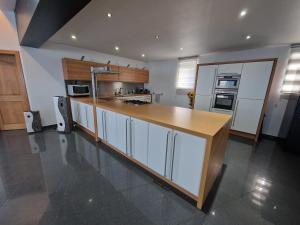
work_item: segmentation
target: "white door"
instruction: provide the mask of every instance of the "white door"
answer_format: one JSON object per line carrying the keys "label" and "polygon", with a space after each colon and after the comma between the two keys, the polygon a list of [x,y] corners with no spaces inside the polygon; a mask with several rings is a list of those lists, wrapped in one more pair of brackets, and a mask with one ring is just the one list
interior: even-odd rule
{"label": "white door", "polygon": [[197,84],[196,89],[196,95],[211,95],[213,91],[213,88],[215,79],[216,71],[218,67],[218,65],[211,65],[209,66],[200,66],[198,72]]}
{"label": "white door", "polygon": [[116,113],[116,118],[117,122],[116,127],[117,133],[116,138],[117,136],[117,145],[116,147],[124,153],[127,154],[129,154],[130,142],[130,118],[131,117]]}
{"label": "white door", "polygon": [[178,131],[174,131],[174,137],[173,154],[172,161],[171,180],[178,185],[193,194],[198,196],[203,164],[204,155],[206,144],[206,139]]}
{"label": "white door", "polygon": [[72,118],[74,122],[77,122],[78,118],[77,120],[78,117],[77,101],[76,103],[76,101],[71,100],[71,106]]}
{"label": "white door", "polygon": [[270,78],[271,73],[273,64],[273,61],[269,61],[265,62],[258,62],[248,63],[244,64],[240,82],[238,94],[238,98],[260,99],[264,99],[265,97]]}
{"label": "white door", "polygon": [[232,125],[232,129],[235,130],[248,133],[255,134],[256,134],[256,132],[260,117],[262,108],[263,106],[264,100],[243,99],[238,99],[236,105],[235,113],[233,118]]}
{"label": "white door", "polygon": [[87,127],[90,131],[95,132],[94,123],[94,117],[93,106],[89,105],[86,105],[87,122]]}
{"label": "white door", "polygon": [[104,123],[105,125],[104,116],[104,110],[102,109],[97,107],[96,110],[97,118],[97,122],[98,136],[101,140],[105,140],[105,134]]}
{"label": "white door", "polygon": [[194,109],[202,110],[206,111],[210,111],[210,108],[212,99],[212,95],[195,95],[195,100]]}
{"label": "white door", "polygon": [[117,121],[116,114],[117,113],[106,110],[105,109],[104,116],[105,122],[104,126],[106,137],[107,142],[112,145],[112,146],[117,147]]}
{"label": "white door", "polygon": [[150,123],[149,122],[149,127],[148,156],[148,167],[155,171],[161,175],[166,177],[167,163],[167,157],[171,148],[172,130],[161,126]]}
{"label": "white door", "polygon": [[135,118],[131,118],[131,153],[132,157],[145,165],[147,165],[148,147],[148,131],[149,123]]}
{"label": "white door", "polygon": [[223,64],[219,65],[218,70],[218,74],[240,74],[242,73],[243,63],[238,63],[234,64]]}

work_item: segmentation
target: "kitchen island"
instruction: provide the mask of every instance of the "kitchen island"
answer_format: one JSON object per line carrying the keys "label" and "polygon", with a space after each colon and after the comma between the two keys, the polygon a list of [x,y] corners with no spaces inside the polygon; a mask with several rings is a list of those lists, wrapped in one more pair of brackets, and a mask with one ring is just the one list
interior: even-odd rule
{"label": "kitchen island", "polygon": [[99,140],[127,158],[193,199],[197,202],[197,207],[202,208],[204,202],[215,180],[222,168],[229,131],[231,116],[222,114],[194,110],[178,107],[155,104],[136,105],[123,103],[122,101],[93,100],[92,98],[72,98],[71,102],[73,121],[77,123],[79,127]]}

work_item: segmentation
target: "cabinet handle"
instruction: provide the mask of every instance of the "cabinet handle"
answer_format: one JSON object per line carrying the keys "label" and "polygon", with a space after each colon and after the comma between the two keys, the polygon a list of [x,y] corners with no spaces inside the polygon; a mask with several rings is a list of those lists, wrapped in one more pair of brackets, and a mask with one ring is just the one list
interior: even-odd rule
{"label": "cabinet handle", "polygon": [[236,105],[234,115],[232,126],[233,127],[234,127],[236,118],[237,111],[238,109],[239,101],[238,99]]}
{"label": "cabinet handle", "polygon": [[126,154],[128,154],[128,122],[129,118],[127,118],[126,121]]}
{"label": "cabinet handle", "polygon": [[130,156],[132,156],[132,137],[133,139],[132,134],[132,124],[133,120],[131,118],[130,120],[130,129],[129,127],[130,131]]}
{"label": "cabinet handle", "polygon": [[165,160],[164,175],[166,178],[166,172],[167,160],[168,146],[169,140],[168,142],[169,138],[169,135],[171,131],[168,131],[166,141],[166,145]]}
{"label": "cabinet handle", "polygon": [[171,181],[173,181],[173,171],[174,161],[175,151],[176,147],[175,149],[176,142],[177,132],[174,136],[173,143],[173,150],[172,159],[171,174]]}

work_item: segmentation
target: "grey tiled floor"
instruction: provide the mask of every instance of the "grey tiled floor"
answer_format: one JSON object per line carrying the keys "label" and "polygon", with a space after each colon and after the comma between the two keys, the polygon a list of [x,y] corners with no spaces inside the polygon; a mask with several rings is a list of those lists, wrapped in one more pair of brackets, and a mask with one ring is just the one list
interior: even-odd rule
{"label": "grey tiled floor", "polygon": [[208,211],[204,212],[199,210],[190,202],[171,191],[158,185],[151,176],[111,151],[102,144],[96,144],[82,132],[78,131],[66,135],[60,134],[53,130],[49,130],[29,136],[23,131],[0,132],[0,225],[94,225],[98,224],[111,225],[142,224],[171,225],[206,225],[210,224],[221,225],[268,225],[272,224],[293,225],[300,224],[300,156],[283,151],[276,142],[270,140],[262,139],[256,147],[244,141],[230,139],[227,149],[225,161],[226,167],[214,194],[207,204]]}

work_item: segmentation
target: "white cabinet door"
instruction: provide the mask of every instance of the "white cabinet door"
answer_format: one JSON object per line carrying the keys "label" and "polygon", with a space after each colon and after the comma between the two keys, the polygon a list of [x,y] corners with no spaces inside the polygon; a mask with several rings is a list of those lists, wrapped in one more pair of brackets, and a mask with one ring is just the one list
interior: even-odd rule
{"label": "white cabinet door", "polygon": [[171,180],[178,185],[193,194],[198,196],[203,164],[204,155],[206,144],[206,139],[178,131],[174,131],[174,137],[173,154],[171,176]]}
{"label": "white cabinet door", "polygon": [[79,124],[85,128],[87,128],[87,117],[86,108],[86,104],[82,103],[79,103]]}
{"label": "white cabinet door", "polygon": [[238,99],[236,105],[235,113],[234,116],[232,124],[232,129],[235,130],[253,134],[256,134],[256,132],[260,117],[262,108],[263,106],[264,100],[243,99]]}
{"label": "white cabinet door", "polygon": [[71,106],[72,118],[74,122],[78,122],[78,103],[75,101],[71,100]]}
{"label": "white cabinet door", "polygon": [[219,65],[218,70],[218,74],[240,74],[242,73],[243,63],[239,63],[235,64],[223,64]]}
{"label": "white cabinet door", "polygon": [[194,109],[202,110],[206,111],[210,111],[210,109],[212,97],[211,95],[197,95],[196,94],[195,99]]}
{"label": "white cabinet door", "polygon": [[104,110],[98,107],[96,109],[97,118],[97,122],[98,136],[100,139],[105,140],[105,136],[104,123],[105,125],[104,116]]}
{"label": "white cabinet door", "polygon": [[199,95],[211,95],[213,91],[213,88],[215,79],[216,71],[218,67],[217,65],[213,65],[209,66],[200,66],[198,72],[197,84],[196,89],[196,94]]}
{"label": "white cabinet door", "polygon": [[108,143],[115,147],[117,147],[117,121],[116,114],[117,113],[106,110],[105,109],[104,117],[105,121],[104,126],[105,133],[106,135],[106,139]]}
{"label": "white cabinet door", "polygon": [[265,97],[272,69],[273,63],[273,61],[268,61],[266,62],[258,62],[248,63],[244,64],[240,82],[238,94],[238,98],[262,99],[266,98]]}
{"label": "white cabinet door", "polygon": [[150,123],[149,124],[149,142],[148,147],[149,145],[148,154],[148,167],[155,171],[161,175],[166,177],[167,163],[167,156],[172,143],[171,141],[172,135],[172,130],[161,126]]}
{"label": "white cabinet door", "polygon": [[116,113],[116,117],[117,123],[116,121],[117,136],[116,134],[117,140],[117,145],[116,147],[124,153],[127,154],[129,154],[130,142],[130,118],[131,117]]}
{"label": "white cabinet door", "polygon": [[89,105],[86,105],[87,122],[87,129],[88,129],[93,132],[95,132],[94,123],[94,117],[93,106]]}
{"label": "white cabinet door", "polygon": [[131,151],[132,157],[145,165],[147,165],[148,147],[148,131],[149,123],[135,118],[131,118]]}

